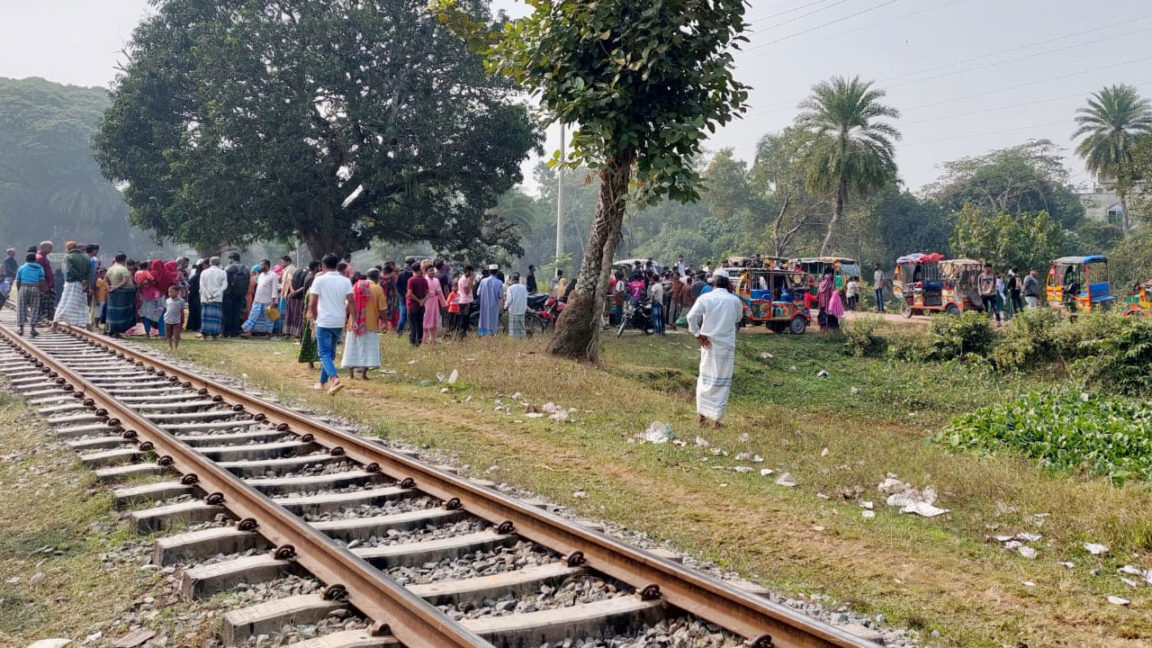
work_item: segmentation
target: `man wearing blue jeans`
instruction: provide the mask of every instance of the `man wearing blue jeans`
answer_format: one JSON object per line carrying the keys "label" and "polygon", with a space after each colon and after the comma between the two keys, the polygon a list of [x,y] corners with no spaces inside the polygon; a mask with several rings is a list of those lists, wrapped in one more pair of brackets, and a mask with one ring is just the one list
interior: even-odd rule
{"label": "man wearing blue jeans", "polygon": [[334,254],[328,254],[322,259],[323,273],[315,278],[309,291],[312,296],[307,316],[313,323],[321,365],[320,381],[312,388],[319,390],[327,388],[330,394],[335,394],[343,388],[334,362],[336,347],[339,343],[344,327],[355,310],[352,285],[349,279],[336,270],[340,259]]}

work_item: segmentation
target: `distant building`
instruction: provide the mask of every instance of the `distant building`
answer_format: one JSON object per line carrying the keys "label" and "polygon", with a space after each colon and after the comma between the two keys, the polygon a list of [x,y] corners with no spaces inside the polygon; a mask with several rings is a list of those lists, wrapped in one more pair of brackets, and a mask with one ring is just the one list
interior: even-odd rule
{"label": "distant building", "polygon": [[1118,195],[1110,182],[1109,184],[1097,184],[1089,191],[1078,191],[1077,195],[1085,210],[1085,217],[1091,221],[1108,223],[1119,227],[1122,226],[1123,211]]}
{"label": "distant building", "polygon": [[1085,216],[1087,220],[1097,222],[1106,223],[1123,228],[1124,211],[1115,189],[1116,183],[1115,179],[1108,175],[1102,173],[1097,175],[1089,188],[1082,186],[1074,190],[1085,210]]}

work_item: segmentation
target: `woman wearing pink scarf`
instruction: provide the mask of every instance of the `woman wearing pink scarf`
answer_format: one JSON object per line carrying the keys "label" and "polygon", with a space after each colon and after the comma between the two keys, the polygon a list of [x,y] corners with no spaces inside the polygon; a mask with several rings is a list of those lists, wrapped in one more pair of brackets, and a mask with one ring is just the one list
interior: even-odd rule
{"label": "woman wearing pink scarf", "polygon": [[833,277],[831,273],[825,274],[819,287],[817,295],[819,312],[818,319],[820,330],[823,331],[827,329],[827,312],[834,292]]}

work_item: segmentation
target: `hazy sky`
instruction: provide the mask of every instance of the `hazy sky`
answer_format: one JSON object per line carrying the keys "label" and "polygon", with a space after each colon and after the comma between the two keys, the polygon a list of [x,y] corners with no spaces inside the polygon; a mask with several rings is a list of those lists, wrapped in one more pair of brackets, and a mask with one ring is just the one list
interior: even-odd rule
{"label": "hazy sky", "polygon": [[[876,0],[753,0],[749,10],[750,42],[738,57],[737,78],[753,87],[750,113],[714,136],[709,147],[733,146],[740,157],[751,159],[758,137],[787,125],[812,84],[833,75],[860,75],[888,91],[887,102],[904,112],[897,125],[905,137],[897,147],[901,177],[915,189],[937,178],[941,162],[1019,143],[1031,138],[1046,138],[1071,149],[1072,116],[1089,93],[1111,83],[1131,83],[1152,97],[1152,4],[1143,0]],[[115,75],[114,67],[134,25],[149,8],[146,0],[0,0],[0,77],[41,76],[49,80],[80,85],[107,85]],[[1068,157],[1075,181],[1088,180],[1078,160]],[[513,0],[496,0],[495,4],[516,13],[523,5]]]}

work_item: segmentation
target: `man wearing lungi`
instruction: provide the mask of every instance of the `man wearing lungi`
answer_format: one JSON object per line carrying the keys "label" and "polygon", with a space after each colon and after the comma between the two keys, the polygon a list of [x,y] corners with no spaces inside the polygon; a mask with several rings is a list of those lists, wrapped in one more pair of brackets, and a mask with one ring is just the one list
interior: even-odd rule
{"label": "man wearing lungi", "polygon": [[65,282],[61,298],[53,319],[53,325],[64,324],[88,327],[90,322],[90,314],[88,304],[88,292],[94,284],[91,259],[75,241],[67,241],[66,246],[67,255],[64,266],[64,274]]}
{"label": "man wearing lungi", "polygon": [[55,276],[48,255],[52,253],[54,246],[51,241],[44,241],[40,243],[37,255],[37,261],[42,267],[45,273],[45,280],[47,288],[41,295],[41,304],[38,319],[52,321],[56,304],[56,291]]}
{"label": "man wearing lungi", "polygon": [[129,330],[136,324],[136,306],[135,299],[136,293],[132,273],[126,265],[127,258],[125,253],[121,252],[114,257],[114,263],[107,271],[105,278],[108,284],[108,289],[106,311],[107,334],[117,337]]}
{"label": "man wearing lungi", "polygon": [[209,259],[207,268],[200,273],[199,280],[199,296],[201,304],[201,312],[200,333],[201,337],[215,339],[222,333],[224,316],[223,300],[228,281],[226,272],[220,268],[220,259],[217,255]]}
{"label": "man wearing lungi", "polygon": [[710,420],[715,428],[722,427],[721,420],[725,412],[731,387],[734,367],[737,327],[744,313],[742,300],[731,292],[731,282],[727,272],[718,268],[713,274],[713,289],[696,300],[687,316],[690,333],[697,338],[701,348],[701,359],[696,391],[697,408],[700,426],[704,426]]}

